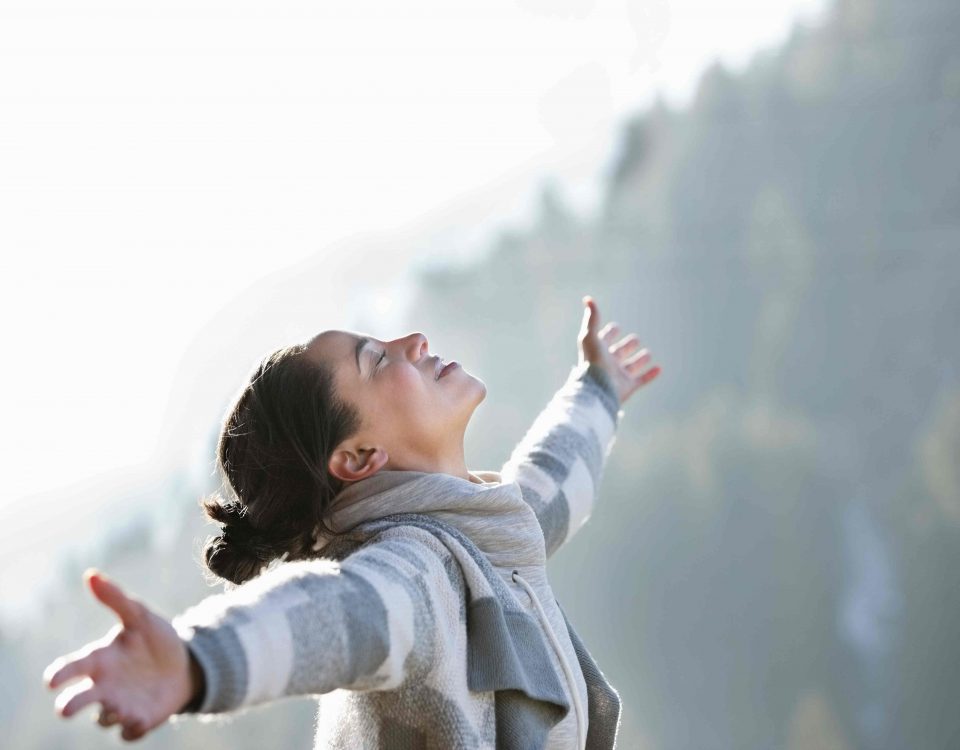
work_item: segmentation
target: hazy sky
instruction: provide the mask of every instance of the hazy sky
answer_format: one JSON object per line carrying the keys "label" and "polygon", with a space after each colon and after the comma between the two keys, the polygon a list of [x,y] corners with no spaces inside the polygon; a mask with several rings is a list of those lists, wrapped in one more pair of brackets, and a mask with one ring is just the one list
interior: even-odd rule
{"label": "hazy sky", "polygon": [[[186,366],[186,347],[220,309],[268,273],[300,262],[340,239],[368,231],[399,231],[431,213],[442,221],[444,207],[485,186],[497,191],[489,221],[522,224],[538,181],[547,174],[559,177],[580,210],[588,212],[623,118],[648,104],[658,91],[674,106],[689,100],[698,72],[717,57],[738,70],[756,50],[781,42],[796,17],[813,24],[826,6],[822,0],[635,1],[493,0],[329,0],[323,3],[190,0],[186,2],[5,0],[0,7],[0,293],[5,359],[0,381],[5,399],[0,445],[5,483],[0,506],[149,461],[157,443],[175,376]],[[317,279],[317,293],[341,279]]]}

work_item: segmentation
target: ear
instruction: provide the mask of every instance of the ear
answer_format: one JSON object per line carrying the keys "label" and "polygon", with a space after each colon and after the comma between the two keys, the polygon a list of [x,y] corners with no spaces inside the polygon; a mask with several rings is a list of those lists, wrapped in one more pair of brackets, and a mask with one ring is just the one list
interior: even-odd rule
{"label": "ear", "polygon": [[328,462],[328,471],[342,481],[353,482],[371,476],[387,463],[389,457],[385,450],[379,447],[357,449],[339,448],[332,454]]}

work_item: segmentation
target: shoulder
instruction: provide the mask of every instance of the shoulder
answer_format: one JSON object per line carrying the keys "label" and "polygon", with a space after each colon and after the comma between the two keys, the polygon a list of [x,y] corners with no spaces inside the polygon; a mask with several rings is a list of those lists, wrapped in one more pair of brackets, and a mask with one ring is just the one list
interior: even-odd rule
{"label": "shoulder", "polygon": [[341,566],[349,570],[378,570],[391,578],[422,579],[435,586],[465,588],[465,582],[456,556],[449,546],[455,539],[444,537],[435,529],[409,524],[396,524],[378,531],[358,546],[341,561]]}
{"label": "shoulder", "polygon": [[414,564],[429,566],[441,562],[450,555],[447,545],[434,533],[422,527],[410,525],[397,525],[378,531],[352,553],[348,559],[362,558],[374,554],[390,554]]}
{"label": "shoulder", "polygon": [[433,625],[465,623],[468,594],[467,579],[455,554],[438,535],[427,529],[408,525],[398,525],[380,531],[341,562],[342,571],[363,578],[379,592],[386,607],[395,613],[406,612],[408,617],[415,617]]}

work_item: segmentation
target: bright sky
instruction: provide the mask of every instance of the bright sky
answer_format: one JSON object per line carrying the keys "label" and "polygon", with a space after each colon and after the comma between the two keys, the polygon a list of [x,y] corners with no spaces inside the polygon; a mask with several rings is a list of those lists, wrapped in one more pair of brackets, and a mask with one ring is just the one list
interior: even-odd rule
{"label": "bright sky", "polygon": [[[495,218],[501,223],[524,222],[523,213],[539,180],[548,173],[569,181],[569,196],[586,212],[597,197],[597,179],[613,152],[619,124],[660,92],[675,106],[689,100],[698,72],[717,57],[739,70],[756,50],[783,41],[794,18],[816,22],[825,0],[730,0],[721,4],[695,0],[457,0],[330,0],[319,2],[224,0],[61,0],[3,0],[0,10],[0,303],[5,355],[0,391],[5,395],[0,447],[4,482],[0,508],[24,513],[32,496],[143,464],[157,452],[174,380],[191,366],[186,348],[224,305],[269,273],[301,262],[343,237],[405,226],[432,212],[442,222],[444,206],[482,186],[500,185]],[[318,279],[317,294],[339,279]]]}

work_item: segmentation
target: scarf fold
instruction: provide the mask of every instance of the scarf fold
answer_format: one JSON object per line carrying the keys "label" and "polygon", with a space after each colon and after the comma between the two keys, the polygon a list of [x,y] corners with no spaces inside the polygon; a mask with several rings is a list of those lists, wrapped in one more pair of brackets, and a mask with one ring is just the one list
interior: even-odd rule
{"label": "scarf fold", "polygon": [[[537,620],[527,612],[497,569],[545,564],[544,538],[533,510],[523,500],[519,484],[500,482],[498,472],[471,472],[480,482],[439,473],[383,471],[348,486],[335,499],[323,528],[318,527],[316,549],[337,560],[376,535],[398,526],[414,526],[440,540],[459,564],[467,600],[467,683],[471,691],[494,691],[498,749],[542,747],[550,730],[572,710],[548,651],[550,645]],[[587,685],[589,719],[587,749],[612,748],[620,706],[617,692],[609,685],[564,613],[562,613]]]}
{"label": "scarf fold", "polygon": [[372,476],[348,485],[334,498],[324,523],[316,532],[314,550],[318,551],[333,538],[366,521],[396,513],[427,513],[456,527],[484,552],[495,567],[507,569],[517,566],[545,565],[546,555],[542,531],[532,508],[523,499],[520,486],[514,482],[504,483],[496,471],[475,471],[470,474],[479,481],[470,481],[449,474],[402,470],[381,470]]}

